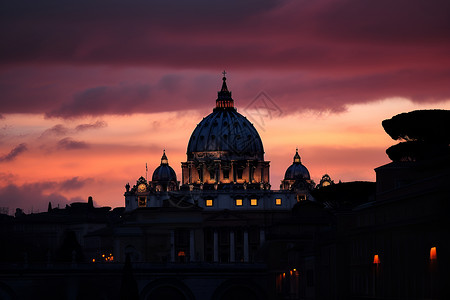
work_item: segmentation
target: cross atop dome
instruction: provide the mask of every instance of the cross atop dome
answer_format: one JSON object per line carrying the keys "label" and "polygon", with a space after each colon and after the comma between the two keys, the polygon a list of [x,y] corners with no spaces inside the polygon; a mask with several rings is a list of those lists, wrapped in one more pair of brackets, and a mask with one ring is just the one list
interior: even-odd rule
{"label": "cross atop dome", "polygon": [[221,73],[223,74],[223,78],[222,79],[223,81],[221,90],[218,93],[218,98],[216,101],[216,109],[223,109],[234,108],[234,101],[231,97],[231,92],[228,90],[226,82],[226,76],[227,72],[225,70]]}

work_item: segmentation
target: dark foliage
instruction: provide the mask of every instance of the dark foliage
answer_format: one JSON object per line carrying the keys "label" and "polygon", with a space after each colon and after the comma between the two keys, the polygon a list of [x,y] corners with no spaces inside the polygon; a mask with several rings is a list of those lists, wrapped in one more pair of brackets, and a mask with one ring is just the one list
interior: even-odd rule
{"label": "dark foliage", "polygon": [[382,125],[384,129],[392,139],[396,140],[415,141],[419,141],[448,144],[450,143],[450,111],[446,110],[419,110],[411,112],[403,113],[395,116],[382,122]]}
{"label": "dark foliage", "polygon": [[437,157],[445,155],[450,155],[450,147],[447,145],[439,143],[429,143],[422,141],[409,141],[407,142],[402,142],[398,144],[392,146],[387,149],[386,152],[390,159],[394,161],[412,161],[423,160],[429,158]]}
{"label": "dark foliage", "polygon": [[413,161],[422,160],[434,157],[450,154],[450,111],[446,110],[418,110],[413,112],[403,113],[395,116],[382,122],[382,126],[392,139],[405,141],[386,149],[386,153],[392,161]]}
{"label": "dark foliage", "polygon": [[64,234],[63,242],[58,252],[57,257],[59,261],[64,262],[79,262],[83,261],[83,255],[81,246],[77,240],[75,232],[70,230],[66,230]]}
{"label": "dark foliage", "polygon": [[320,203],[322,203],[327,207],[335,209],[346,209],[351,208],[363,203],[367,202],[371,200],[371,196],[375,194],[375,182],[364,182],[358,181],[356,182],[340,183],[320,188],[315,190],[311,192],[312,196]]}

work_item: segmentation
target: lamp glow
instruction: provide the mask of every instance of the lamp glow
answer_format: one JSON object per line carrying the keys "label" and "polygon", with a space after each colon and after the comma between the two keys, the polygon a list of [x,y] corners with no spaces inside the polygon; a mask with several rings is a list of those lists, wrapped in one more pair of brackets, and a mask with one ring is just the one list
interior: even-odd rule
{"label": "lamp glow", "polygon": [[381,263],[380,262],[379,256],[380,255],[376,254],[375,253],[373,263],[377,265]]}
{"label": "lamp glow", "polygon": [[430,250],[430,259],[431,261],[435,261],[437,258],[436,247],[432,247]]}

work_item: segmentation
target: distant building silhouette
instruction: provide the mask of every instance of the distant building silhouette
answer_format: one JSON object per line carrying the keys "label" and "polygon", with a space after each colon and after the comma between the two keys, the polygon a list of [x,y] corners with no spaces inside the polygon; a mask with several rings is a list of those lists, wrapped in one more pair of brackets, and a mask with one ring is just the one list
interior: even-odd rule
{"label": "distant building silhouette", "polygon": [[396,161],[376,169],[377,183],[363,182],[335,183],[327,173],[316,187],[297,150],[278,190],[272,190],[269,181],[269,162],[264,160],[263,144],[254,126],[236,110],[224,77],[213,112],[204,118],[193,131],[187,147],[187,160],[182,163],[182,179],[178,180],[165,151],[149,182],[143,175],[133,185],[125,184],[125,207],[112,210],[108,207],[95,208],[91,196],[86,203],[73,203],[62,210],[49,204],[47,212],[26,215],[19,208],[14,216],[0,215],[0,266],[0,296],[5,299],[236,299],[447,299],[449,293],[445,284],[449,274],[449,241],[447,232],[448,190],[450,155],[429,158],[418,161]]}

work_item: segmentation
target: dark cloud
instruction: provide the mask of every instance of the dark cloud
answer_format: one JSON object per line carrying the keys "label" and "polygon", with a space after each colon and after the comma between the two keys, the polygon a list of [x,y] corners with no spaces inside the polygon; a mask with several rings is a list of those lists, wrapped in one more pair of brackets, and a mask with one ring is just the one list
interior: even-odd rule
{"label": "dark cloud", "polygon": [[80,177],[73,177],[73,178],[66,180],[60,183],[59,184],[60,187],[65,190],[74,190],[79,189],[85,186],[88,182],[92,181],[92,178],[80,179]]}
{"label": "dark cloud", "polygon": [[[122,86],[109,87],[105,86],[91,88],[76,94],[73,98],[73,100],[64,104],[59,108],[47,114],[50,117],[67,117],[85,115],[98,115],[112,113],[119,111],[123,114],[127,114],[135,112],[143,105],[144,101],[148,99],[150,95],[150,88],[148,85],[130,86]],[[128,101],[122,101],[126,99]]]}
{"label": "dark cloud", "polygon": [[80,197],[72,198],[70,199],[56,191],[78,190],[82,188],[93,179],[87,178],[74,177],[60,182],[54,181],[39,182],[23,184],[24,185],[9,184],[0,188],[0,207],[10,207],[9,211],[11,212],[15,210],[15,208],[22,208],[25,212],[29,212],[32,208],[35,212],[39,211],[42,212],[47,210],[48,202],[52,202],[53,207],[57,207],[59,205],[63,207],[70,202],[77,201],[86,201]]}
{"label": "dark cloud", "polygon": [[0,172],[0,182],[12,182],[15,178],[16,180],[16,175],[15,175],[11,173]]}
{"label": "dark cloud", "polygon": [[57,146],[58,149],[71,150],[76,150],[85,149],[89,148],[89,144],[85,143],[87,142],[80,141],[76,141],[72,139],[69,137],[59,140]]}
{"label": "dark cloud", "polygon": [[40,188],[32,185],[27,185],[19,186],[11,184],[0,188],[0,206],[5,207],[9,207],[10,214],[17,208],[23,208],[25,213],[31,212],[32,209],[35,212],[39,211],[42,212],[47,210],[48,202],[52,202],[54,208],[59,204],[63,207],[70,201],[65,197],[57,193],[53,193],[48,195],[44,194]]}
{"label": "dark cloud", "polygon": [[[405,51],[419,52],[438,46],[449,45],[448,37],[450,32],[449,12],[450,4],[447,0],[428,1],[418,0],[376,1],[341,0],[337,1],[311,1],[307,0],[291,1],[229,1],[222,5],[206,0],[188,1],[178,1],[169,5],[164,1],[128,1],[127,3],[96,0],[92,1],[78,1],[69,6],[66,2],[46,1],[22,1],[18,4],[3,5],[2,28],[9,28],[1,33],[3,44],[0,57],[3,63],[22,62],[105,64],[150,65],[179,67],[208,68],[229,65],[248,67],[276,66],[285,68],[289,66],[304,67],[303,61],[310,61],[307,65],[316,66],[324,62],[339,65],[358,62],[350,57],[342,58],[336,48],[343,47],[349,52],[358,53],[367,46],[394,45]],[[297,55],[287,55],[298,60],[287,61],[283,54],[291,51]],[[408,49],[411,45],[419,46],[423,49]],[[426,50],[422,58],[428,55]]]}
{"label": "dark cloud", "polygon": [[[107,123],[103,121],[97,121],[94,123],[89,123],[81,124],[77,125],[74,129],[69,128],[61,124],[58,124],[44,131],[41,135],[41,137],[50,136],[64,136],[72,132],[80,132],[92,129],[96,129],[106,127]],[[65,141],[61,143],[67,143],[67,141]]]}
{"label": "dark cloud", "polygon": [[83,131],[92,129],[96,129],[100,128],[107,127],[107,123],[104,121],[96,121],[95,123],[83,124],[77,125],[75,128],[76,131]]}
{"label": "dark cloud", "polygon": [[[215,100],[209,100],[214,97],[213,89],[221,83],[216,79],[215,84],[211,86],[212,90],[200,89],[196,89],[195,84],[195,79],[190,79],[176,75],[168,74],[163,76],[153,84],[121,84],[113,86],[104,86],[92,88],[76,93],[72,99],[47,113],[46,117],[59,117],[68,118],[88,115],[93,116],[108,114],[125,114],[170,111],[200,108],[205,105],[213,106]],[[89,128],[99,128],[107,125],[100,121],[93,124],[79,125],[75,130],[81,130]],[[191,95],[196,98],[190,98]]]}
{"label": "dark cloud", "polygon": [[[0,107],[0,113],[45,113],[49,117],[70,117],[158,112],[211,107],[217,88],[217,72],[225,67],[240,77],[241,83],[235,81],[229,86],[242,102],[249,101],[261,90],[267,91],[291,112],[307,109],[341,111],[349,104],[366,102],[394,96],[409,98],[415,101],[442,101],[450,99],[449,81],[450,57],[450,2],[446,0],[427,1],[419,0],[379,1],[339,0],[312,1],[308,0],[288,1],[275,0],[229,1],[221,5],[207,0],[179,1],[169,4],[165,1],[130,1],[82,0],[70,5],[61,1],[30,1],[3,2],[0,21],[4,29],[0,34],[4,46],[0,50],[0,61],[5,67],[0,74],[0,89],[5,100]],[[161,70],[158,77],[148,78],[130,75],[129,69]],[[49,66],[63,66],[64,71],[47,70]],[[191,70],[202,70],[202,74],[192,74]],[[104,65],[112,69],[98,71]]]}
{"label": "dark cloud", "polygon": [[18,157],[19,155],[28,150],[27,146],[25,143],[21,143],[10,151],[8,154],[1,156],[0,157],[0,162],[7,162],[12,161]]}
{"label": "dark cloud", "polygon": [[61,124],[58,124],[44,131],[41,136],[45,136],[52,135],[61,136],[65,135],[70,131],[69,128],[68,128]]}

